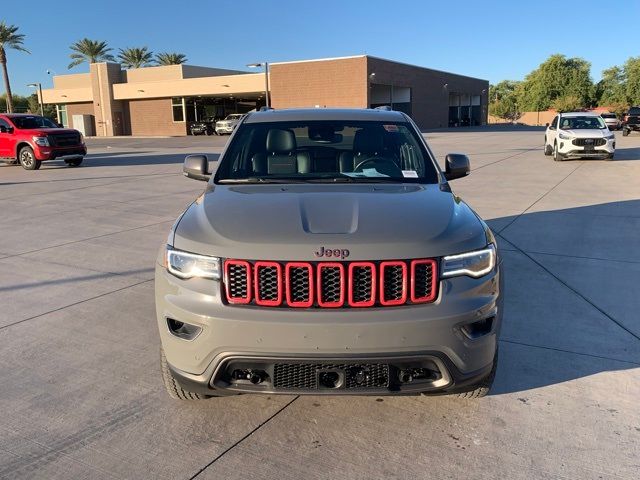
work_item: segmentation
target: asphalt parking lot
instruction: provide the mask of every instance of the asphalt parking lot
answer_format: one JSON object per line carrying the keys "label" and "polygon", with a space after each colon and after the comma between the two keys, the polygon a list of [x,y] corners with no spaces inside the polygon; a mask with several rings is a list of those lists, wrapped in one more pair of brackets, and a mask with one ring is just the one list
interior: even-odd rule
{"label": "asphalt parking lot", "polygon": [[470,154],[473,174],[451,186],[486,219],[498,235],[506,270],[506,306],[497,379],[491,395],[478,401],[440,397],[349,397],[239,396],[186,404],[169,399],[161,383],[153,293],[154,259],[177,215],[201,192],[205,184],[182,177],[180,165],[186,153],[219,154],[226,137],[158,139],[89,139],[90,154],[77,170],[55,161],[32,173],[15,166],[0,166],[0,473],[0,478],[15,479],[248,479],[387,479],[391,478],[638,479],[640,468],[640,143],[640,135],[618,136],[617,159],[556,162],[542,155],[542,130],[522,128],[446,131],[426,134],[440,160],[451,150]]}

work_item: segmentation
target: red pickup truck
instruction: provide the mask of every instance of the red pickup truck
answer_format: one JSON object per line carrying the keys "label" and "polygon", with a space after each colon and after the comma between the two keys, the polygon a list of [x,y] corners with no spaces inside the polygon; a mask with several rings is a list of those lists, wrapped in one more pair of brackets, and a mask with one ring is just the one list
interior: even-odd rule
{"label": "red pickup truck", "polygon": [[61,128],[51,120],[45,117],[28,114],[0,114],[0,158],[8,159],[12,163],[20,163],[25,170],[36,170],[40,168],[42,161],[63,158],[67,165],[75,167],[80,166],[87,151],[83,136],[78,130]]}

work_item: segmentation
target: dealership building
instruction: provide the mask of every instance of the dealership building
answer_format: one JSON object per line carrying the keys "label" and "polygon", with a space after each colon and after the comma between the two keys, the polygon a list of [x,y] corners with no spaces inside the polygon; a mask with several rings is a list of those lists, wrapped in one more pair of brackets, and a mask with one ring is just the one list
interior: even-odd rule
{"label": "dealership building", "polygon": [[[96,63],[90,65],[89,73],[54,76],[54,87],[42,91],[43,103],[56,105],[59,123],[83,130],[87,135],[108,136],[133,135],[160,135],[179,136],[189,134],[189,123],[212,117],[220,118],[232,113],[245,113],[265,105],[266,74],[186,65],[157,66],[126,70],[116,63]],[[488,81],[470,77],[401,63],[365,55],[348,57],[273,63],[269,63],[268,86],[270,103],[273,108],[333,107],[370,108],[386,105],[409,114],[422,129],[486,124],[488,116]]]}

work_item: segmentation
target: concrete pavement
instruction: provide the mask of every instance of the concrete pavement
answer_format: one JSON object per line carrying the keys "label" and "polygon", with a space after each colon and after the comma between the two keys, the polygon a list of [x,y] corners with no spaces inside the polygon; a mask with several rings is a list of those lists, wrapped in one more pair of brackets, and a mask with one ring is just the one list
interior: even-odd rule
{"label": "concrete pavement", "polygon": [[640,135],[618,136],[618,158],[614,161],[572,161],[557,163],[542,155],[542,131],[522,129],[426,133],[439,159],[452,150],[469,153],[473,175],[451,183],[453,188],[487,220],[499,237],[507,278],[505,315],[496,385],[488,398],[473,401],[436,397],[346,397],[242,396],[191,403],[174,402],[165,393],[160,380],[152,280],[155,255],[176,217],[205,186],[179,174],[186,153],[218,154],[227,138],[211,137],[168,139],[89,139],[91,152],[82,168],[66,168],[62,162],[46,163],[39,172],[27,172],[16,166],[0,166],[0,478],[49,479],[177,478],[222,479],[523,478],[632,479],[640,472],[640,234]]}

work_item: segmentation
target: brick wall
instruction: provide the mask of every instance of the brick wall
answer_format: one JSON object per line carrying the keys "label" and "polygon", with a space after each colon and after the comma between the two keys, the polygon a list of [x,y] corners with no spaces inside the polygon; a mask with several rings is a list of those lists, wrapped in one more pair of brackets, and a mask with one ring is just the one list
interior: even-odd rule
{"label": "brick wall", "polygon": [[366,57],[356,57],[356,58],[276,64],[270,66],[270,81],[271,103],[274,108],[290,108],[313,107],[317,105],[324,107],[340,107],[367,108],[367,91],[366,80],[367,70]]}
{"label": "brick wall", "polygon": [[187,134],[186,126],[186,122],[173,122],[173,118],[171,102],[171,98],[157,99],[133,100],[128,102],[131,135],[136,136],[152,135],[163,136],[183,136]]}
{"label": "brick wall", "polygon": [[481,95],[483,121],[486,122],[488,113],[487,105],[489,84],[484,80],[454,74],[372,57],[368,57],[368,70],[367,75],[374,73],[373,81],[378,84],[411,88],[411,116],[418,126],[422,129],[447,127],[449,118],[449,93],[461,93]]}

